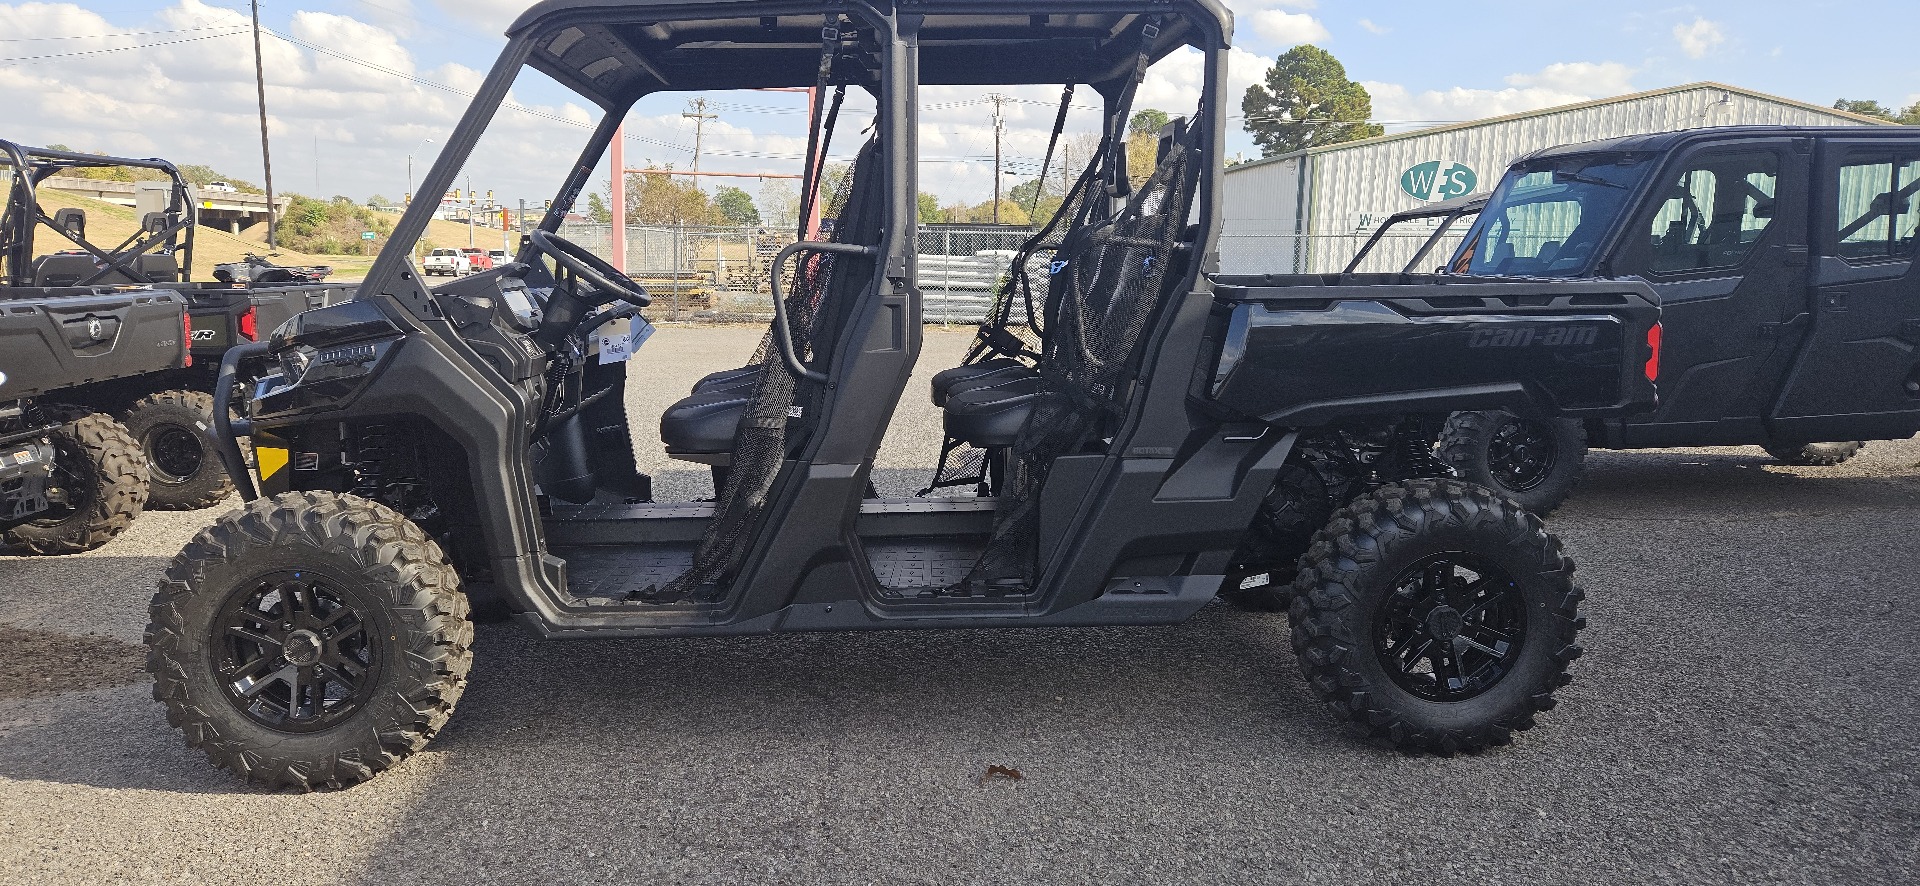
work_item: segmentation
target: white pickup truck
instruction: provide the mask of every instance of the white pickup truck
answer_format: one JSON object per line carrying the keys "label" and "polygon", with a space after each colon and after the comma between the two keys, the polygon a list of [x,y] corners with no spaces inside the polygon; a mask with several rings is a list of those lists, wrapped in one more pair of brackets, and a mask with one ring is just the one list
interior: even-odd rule
{"label": "white pickup truck", "polygon": [[459,250],[449,248],[433,249],[422,264],[422,271],[425,276],[445,275],[458,277],[466,275],[470,270],[469,258]]}

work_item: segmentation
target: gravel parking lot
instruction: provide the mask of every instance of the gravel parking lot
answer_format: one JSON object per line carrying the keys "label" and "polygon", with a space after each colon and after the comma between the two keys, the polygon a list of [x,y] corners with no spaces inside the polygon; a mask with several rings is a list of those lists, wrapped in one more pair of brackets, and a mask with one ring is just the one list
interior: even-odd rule
{"label": "gravel parking lot", "polygon": [[[446,732],[410,762],[352,791],[304,795],[247,789],[182,746],[136,668],[146,605],[164,561],[216,512],[150,514],[101,552],[63,559],[0,558],[0,883],[852,882],[857,883],[1467,882],[1866,883],[1905,881],[1920,862],[1920,793],[1915,784],[1920,667],[1910,641],[1920,584],[1920,441],[1877,445],[1839,469],[1782,468],[1754,448],[1596,454],[1579,498],[1551,521],[1580,565],[1591,626],[1560,707],[1508,749],[1447,759],[1405,756],[1357,741],[1305,690],[1287,645],[1285,619],[1214,606],[1174,628],[786,636],[754,639],[534,644],[511,626],[482,627],[472,684]],[[702,373],[744,362],[759,333],[741,328],[664,328],[639,359],[631,403],[643,452],[656,414]],[[924,479],[938,444],[938,420],[916,380],[880,458],[882,491],[903,495]],[[703,474],[657,455],[645,459],[664,497],[710,495]],[[956,363],[966,336],[931,332],[926,372]],[[1023,780],[982,779],[994,765],[1018,768]]]}

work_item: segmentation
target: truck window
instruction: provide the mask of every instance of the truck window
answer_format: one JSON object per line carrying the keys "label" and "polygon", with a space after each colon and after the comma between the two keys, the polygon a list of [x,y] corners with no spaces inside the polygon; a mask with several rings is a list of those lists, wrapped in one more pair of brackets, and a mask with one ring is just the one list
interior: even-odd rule
{"label": "truck window", "polygon": [[1920,159],[1882,157],[1840,166],[1835,191],[1838,203],[1837,255],[1851,262],[1868,262],[1910,258],[1914,252],[1920,213],[1915,211],[1915,193],[1920,190]]}
{"label": "truck window", "polygon": [[1499,276],[1579,277],[1596,259],[1598,250],[1648,166],[1629,154],[1579,155],[1538,161],[1512,169],[1496,190],[1451,265],[1455,272]]}
{"label": "truck window", "polygon": [[1708,154],[1694,159],[1673,181],[1648,228],[1650,243],[1648,270],[1657,274],[1677,274],[1739,267],[1756,248],[1774,217],[1779,160],[1772,152],[1732,154]]}

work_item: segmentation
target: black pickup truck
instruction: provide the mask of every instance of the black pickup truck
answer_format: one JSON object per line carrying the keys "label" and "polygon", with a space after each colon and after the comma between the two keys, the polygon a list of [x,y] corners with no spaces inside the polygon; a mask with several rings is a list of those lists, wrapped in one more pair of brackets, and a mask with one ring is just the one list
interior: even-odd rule
{"label": "black pickup truck", "polygon": [[[1756,444],[1789,465],[1833,465],[1849,459],[1871,440],[1908,438],[1920,431],[1920,272],[1916,272],[1916,192],[1920,190],[1920,127],[1723,127],[1641,136],[1548,149],[1516,161],[1493,193],[1398,216],[1388,224],[1426,221],[1432,236],[1404,238],[1421,246],[1407,270],[1419,269],[1450,229],[1467,231],[1440,272],[1538,281],[1629,276],[1646,280],[1662,302],[1665,339],[1659,408],[1642,414],[1580,420],[1480,411],[1456,413],[1437,439],[1438,450],[1465,478],[1501,491],[1538,513],[1550,511],[1571,494],[1589,446],[1617,449]],[[1375,240],[1348,268],[1353,271],[1388,254]]]}
{"label": "black pickup truck", "polygon": [[[233,490],[209,441],[216,370],[227,349],[260,340],[297,313],[351,299],[351,285],[322,283],[325,268],[279,268],[257,257],[215,269],[215,282],[193,282],[194,243],[199,208],[191,187],[172,164],[164,160],[121,158],[21,146],[0,140],[0,163],[11,175],[6,209],[0,217],[0,292],[27,292],[53,287],[141,286],[177,292],[186,300],[192,321],[192,366],[116,378],[69,392],[70,398],[119,417],[140,442],[152,472],[151,509],[191,509],[209,506],[226,498]],[[143,214],[138,232],[120,244],[105,248],[88,240],[86,212],[70,208],[47,213],[36,191],[48,178],[77,169],[138,168],[162,173],[169,185],[163,208]],[[43,255],[36,248],[36,235],[43,228],[61,237],[67,248]]]}
{"label": "black pickup truck", "polygon": [[185,299],[174,293],[138,287],[95,287],[9,291],[0,297],[0,529],[9,545],[42,554],[76,553],[99,547],[126,529],[148,501],[149,473],[140,446],[126,428],[110,416],[79,404],[88,388],[125,379],[181,370],[187,363]]}

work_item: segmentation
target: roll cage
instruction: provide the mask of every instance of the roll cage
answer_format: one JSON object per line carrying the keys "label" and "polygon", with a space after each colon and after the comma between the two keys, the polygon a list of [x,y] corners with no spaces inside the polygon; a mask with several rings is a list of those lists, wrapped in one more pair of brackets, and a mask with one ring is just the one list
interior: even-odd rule
{"label": "roll cage", "polygon": [[[176,282],[155,280],[139,262],[144,256],[170,253],[178,264],[179,280],[191,280],[191,267],[198,213],[189,185],[173,163],[159,158],[140,159],[115,157],[24,146],[0,139],[0,164],[5,164],[9,173],[8,203],[0,216],[0,260],[5,266],[0,282],[13,287],[33,286],[36,232],[41,224],[58,233],[94,259],[98,270],[90,277],[79,280],[77,285],[90,286],[118,274],[135,283]],[[102,249],[80,233],[60,223],[40,205],[36,189],[49,178],[73,169],[107,169],[120,167],[152,170],[162,173],[171,184],[167,208],[158,219],[143,219],[137,232],[112,249]]]}

